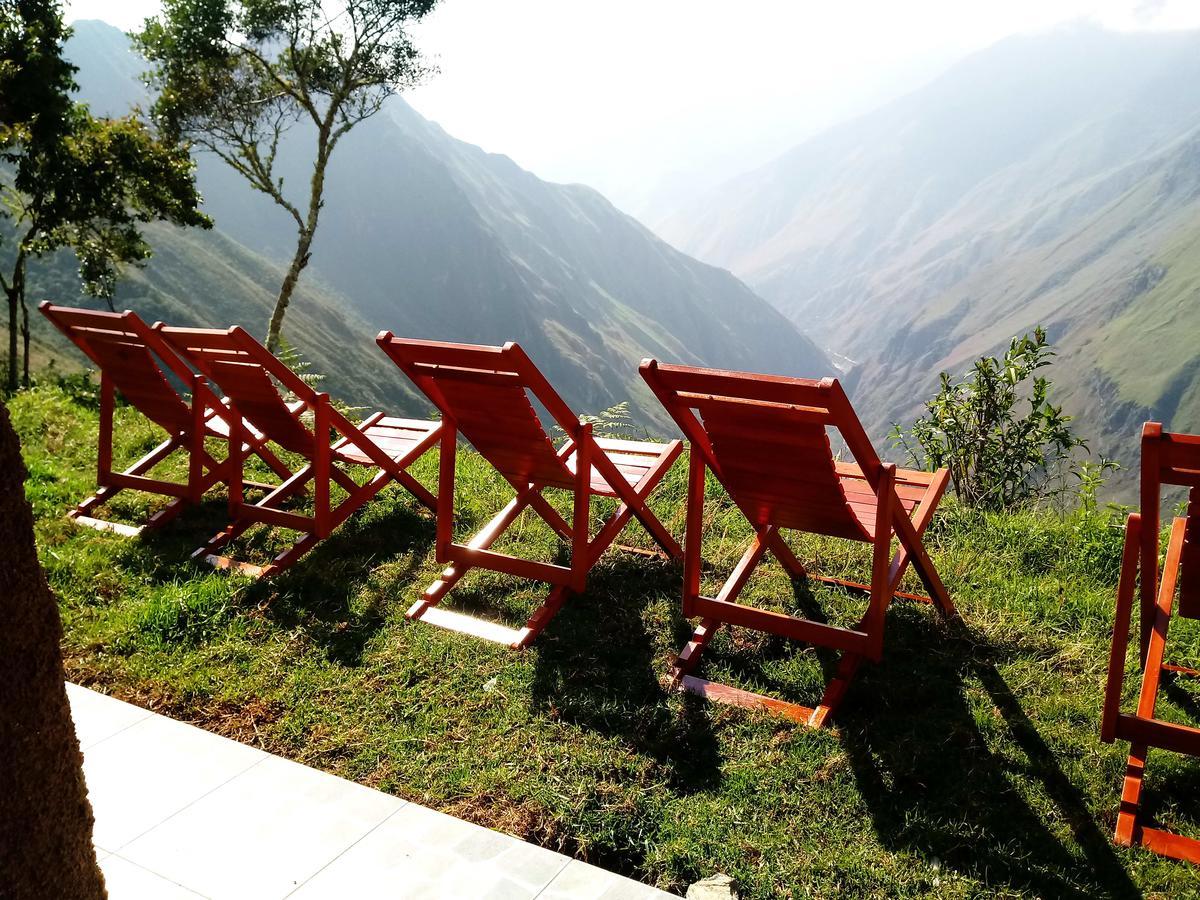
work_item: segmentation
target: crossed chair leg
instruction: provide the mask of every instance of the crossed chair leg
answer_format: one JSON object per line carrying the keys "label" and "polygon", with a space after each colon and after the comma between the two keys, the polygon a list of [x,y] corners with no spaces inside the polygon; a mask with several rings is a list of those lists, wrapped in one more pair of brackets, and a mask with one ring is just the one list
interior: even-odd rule
{"label": "crossed chair leg", "polygon": [[[230,478],[233,463],[232,454],[223,461],[216,460],[204,446],[207,425],[216,416],[220,416],[223,406],[217,398],[197,383],[193,383],[194,422],[192,435],[182,432],[172,435],[122,472],[111,472],[113,387],[102,378],[101,395],[101,427],[98,477],[102,486],[67,514],[80,525],[133,538],[144,531],[160,528],[176,518],[190,504],[199,503],[204,493],[219,483]],[[172,501],[156,512],[140,527],[94,517],[91,513],[126,489],[144,490],[175,497]],[[189,448],[189,470],[187,483],[170,482],[150,477],[146,474],[179,449]],[[242,454],[255,453],[278,475],[291,474],[285,464],[265,446],[265,442],[252,437],[242,445]],[[271,486],[249,482],[248,486],[266,488]]]}
{"label": "crossed chair leg", "polygon": [[[632,516],[640,521],[666,556],[677,559],[683,552],[676,541],[646,506],[645,498],[661,480],[682,449],[675,441],[646,472],[636,485],[616,487],[620,504],[593,538],[588,532],[588,516],[577,516],[573,524],[567,522],[542,495],[545,483],[509,481],[517,493],[504,508],[464,545],[451,545],[451,562],[406,613],[408,618],[518,649],[527,648],[553,618],[571,594],[582,590],[583,577],[620,533]],[[439,604],[474,565],[463,557],[486,552],[526,509],[531,509],[563,540],[574,548],[571,568],[504,557],[516,574],[551,581],[552,587],[543,603],[532,613],[522,628],[516,629],[440,608]],[[569,442],[560,452],[564,459],[575,449]],[[452,463],[443,457],[443,471],[453,472]],[[617,547],[645,555],[645,549]],[[456,549],[460,559],[453,559]]]}
{"label": "crossed chair leg", "polygon": [[[777,526],[766,526],[755,538],[712,603],[723,605],[732,617],[738,609],[747,610],[745,623],[704,616],[686,645],[674,661],[664,681],[669,688],[696,694],[712,701],[749,708],[760,709],[813,728],[822,728],[838,709],[863,661],[878,655],[848,648],[862,643],[854,639],[868,637],[867,630],[873,630],[876,647],[881,647],[883,616],[894,597],[934,604],[947,619],[958,615],[932,563],[917,541],[915,555],[902,543],[888,570],[887,588],[877,596],[869,585],[832,577],[811,575],[785,542]],[[774,620],[781,632],[803,640],[807,637],[822,646],[822,638],[843,639],[847,644],[817,706],[809,707],[700,678],[694,675],[706,647],[723,624],[752,624]],[[769,549],[793,579],[810,579],[873,596],[872,606],[853,629],[844,629],[783,615],[736,606],[734,602]],[[927,596],[900,592],[896,588],[911,561],[929,592]],[[919,532],[925,523],[917,522]]]}
{"label": "crossed chair leg", "polygon": [[[427,507],[434,508],[437,499],[404,469],[436,442],[438,435],[436,428],[411,447],[401,459],[394,459],[389,467],[378,466],[369,479],[360,485],[332,460],[336,451],[355,442],[343,435],[326,451],[321,448],[315,458],[294,472],[284,467],[282,484],[272,486],[239,481],[236,474],[230,485],[231,523],[191,554],[192,559],[202,559],[218,569],[238,571],[255,578],[270,577],[290,567],[391,482],[397,481]],[[299,538],[263,566],[236,559],[219,552],[255,524],[275,525],[301,532]],[[313,485],[318,511],[313,517],[283,510],[285,501],[308,491],[310,481]],[[269,493],[252,505],[239,501],[244,486],[266,489]],[[348,494],[336,507],[329,508],[330,480]],[[384,413],[375,413],[359,426],[365,430],[385,418]]]}
{"label": "crossed chair leg", "polygon": [[1130,746],[1114,837],[1116,843],[1125,846],[1139,845],[1168,858],[1200,863],[1200,840],[1149,826],[1143,822],[1141,800],[1148,754],[1151,747],[1194,755],[1200,754],[1200,729],[1155,718],[1155,709],[1164,673],[1189,676],[1193,670],[1163,662],[1185,539],[1187,519],[1177,518],[1173,523],[1165,564],[1154,608],[1146,621],[1146,650],[1136,712],[1130,715],[1120,710],[1137,566],[1138,545],[1142,524],[1140,516],[1134,514],[1129,517],[1117,605],[1101,731],[1101,741],[1129,740]]}

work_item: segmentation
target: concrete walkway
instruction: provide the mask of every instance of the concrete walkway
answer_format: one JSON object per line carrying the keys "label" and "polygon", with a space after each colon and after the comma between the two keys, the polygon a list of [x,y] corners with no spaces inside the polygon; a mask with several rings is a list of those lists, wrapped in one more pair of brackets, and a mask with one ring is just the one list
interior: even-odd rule
{"label": "concrete walkway", "polygon": [[285,898],[538,898],[542,900],[638,900],[673,896],[539,847],[332,776],[69,683],[68,692],[85,761],[84,769],[96,820],[94,839],[112,900],[198,898]]}

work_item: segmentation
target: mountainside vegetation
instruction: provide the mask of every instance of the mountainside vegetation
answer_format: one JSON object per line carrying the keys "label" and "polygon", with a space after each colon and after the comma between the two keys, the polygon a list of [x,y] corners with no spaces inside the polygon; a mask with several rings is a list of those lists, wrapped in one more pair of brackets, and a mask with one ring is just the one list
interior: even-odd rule
{"label": "mountainside vegetation", "polygon": [[63,23],[61,6],[54,0],[35,0],[0,6],[0,221],[0,249],[4,249],[0,283],[8,305],[8,337],[5,393],[13,391],[30,383],[32,337],[27,289],[29,268],[45,256],[67,247],[78,260],[81,288],[91,296],[110,298],[123,265],[141,263],[152,254],[140,229],[143,223],[159,220],[187,226],[209,227],[211,223],[197,208],[201,200],[194,181],[194,164],[184,144],[163,139],[132,113],[112,118],[97,117],[74,98],[76,67],[63,57],[63,43],[70,32]]}
{"label": "mountainside vegetation", "polygon": [[[266,349],[279,350],[284,317],[301,274],[307,266],[325,197],[326,172],[337,145],[349,131],[380,111],[394,91],[417,84],[430,70],[406,31],[431,11],[437,0],[380,3],[372,0],[346,0],[327,6],[319,0],[296,0],[282,5],[232,0],[203,6],[170,0],[133,35],[136,48],[152,67],[146,78],[155,95],[150,118],[169,136],[188,139],[230,167],[251,189],[270,199],[294,221],[296,242],[268,324]],[[307,195],[288,192],[275,167],[278,146],[299,121],[310,125],[315,140],[309,145]]]}
{"label": "mountainside vegetation", "polygon": [[[784,317],[727,272],[699,263],[673,249],[587,187],[544,183],[509,160],[457,141],[393,96],[380,112],[345,136],[328,168],[326,201],[305,284],[338,303],[308,314],[341,317],[351,330],[366,325],[354,340],[369,354],[379,354],[370,341],[381,328],[410,337],[486,343],[520,342],[578,412],[595,412],[627,400],[638,423],[666,431],[667,419],[637,378],[636,363],[643,357],[796,375],[825,376],[833,369],[824,355]],[[198,179],[221,240],[236,241],[274,266],[289,258],[296,240],[290,219],[215,160],[200,155]],[[79,22],[68,54],[80,67],[81,92],[97,108],[124,108],[147,99],[136,77],[140,67],[123,34],[99,22]],[[287,184],[307,179],[304,124],[298,124],[281,146],[275,169]],[[309,350],[310,331],[298,317],[284,337],[313,359],[315,369],[352,380],[345,361],[356,357],[357,346],[333,367]],[[191,314],[224,325],[236,322],[255,329],[257,311],[230,309],[250,300],[238,299],[215,309],[192,308]],[[187,291],[203,291],[204,265],[197,259],[195,284],[174,283],[171,296],[178,307],[186,305]],[[398,373],[392,376],[399,405],[410,402]],[[353,390],[344,399],[365,403]]]}
{"label": "mountainside vegetation", "polygon": [[1036,36],[1010,38],[961,62],[924,89],[817,137],[660,224],[659,232],[687,252],[736,272],[827,349],[855,360],[856,401],[878,435],[894,420],[911,421],[943,369],[958,375],[977,357],[1001,351],[1012,337],[1044,324],[1060,355],[1053,371],[1062,401],[1105,455],[1132,461],[1140,421],[1158,417],[1177,430],[1200,430],[1200,365],[1193,340],[1198,324],[1196,242],[1200,232],[1200,35],[1193,33],[1117,34],[1081,26]]}

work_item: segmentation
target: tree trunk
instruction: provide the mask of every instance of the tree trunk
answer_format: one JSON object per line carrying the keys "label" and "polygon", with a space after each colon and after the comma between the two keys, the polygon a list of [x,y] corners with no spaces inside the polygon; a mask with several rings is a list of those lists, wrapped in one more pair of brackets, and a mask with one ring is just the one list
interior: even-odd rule
{"label": "tree trunk", "polygon": [[[6,393],[10,395],[16,392],[19,385],[18,378],[18,333],[20,329],[18,322],[18,316],[25,304],[24,299],[26,264],[26,251],[22,240],[15,258],[11,281],[4,285],[9,307],[9,355],[6,386]],[[28,374],[28,338],[25,339],[26,355],[25,370]],[[26,312],[26,333],[27,331],[27,310]]]}
{"label": "tree trunk", "polygon": [[311,245],[317,227],[320,210],[323,204],[323,191],[326,167],[333,148],[330,142],[328,130],[331,126],[327,124],[318,136],[318,147],[310,189],[309,205],[305,222],[299,229],[297,247],[290,266],[283,282],[270,320],[267,337],[267,349],[273,354],[279,347],[283,319],[301,273],[309,262]]}
{"label": "tree trunk", "polygon": [[30,367],[30,333],[28,304],[23,289],[21,295],[21,332],[23,349],[22,366],[22,385],[26,390],[31,386]]}
{"label": "tree trunk", "polygon": [[18,387],[18,301],[15,293],[10,288],[5,291],[8,302],[8,325],[9,339],[7,368],[5,386],[5,392],[9,395],[14,394]]}
{"label": "tree trunk", "polygon": [[6,406],[0,401],[0,622],[0,711],[0,884],[0,893],[9,900],[30,900],[49,897],[88,900],[104,898],[107,894],[91,840],[93,818],[81,767],[82,759],[68,704],[60,646],[62,631],[57,605],[42,574],[35,546],[31,508],[24,495],[25,470]]}
{"label": "tree trunk", "polygon": [[304,228],[300,233],[294,257],[283,282],[270,320],[267,336],[267,350],[273,354],[278,350],[284,316],[301,273],[309,262],[313,232]]}

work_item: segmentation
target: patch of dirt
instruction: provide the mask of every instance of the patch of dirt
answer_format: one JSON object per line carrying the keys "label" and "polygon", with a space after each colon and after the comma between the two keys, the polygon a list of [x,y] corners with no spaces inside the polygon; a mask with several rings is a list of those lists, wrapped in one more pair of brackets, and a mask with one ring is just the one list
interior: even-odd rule
{"label": "patch of dirt", "polygon": [[582,854],[574,838],[565,832],[560,823],[547,809],[532,801],[517,804],[507,799],[485,794],[477,797],[464,798],[438,807],[439,811],[556,851],[571,856],[584,859],[587,854]]}
{"label": "patch of dirt", "polygon": [[188,723],[239,742],[282,755],[290,755],[270,738],[268,726],[282,719],[283,710],[277,703],[256,699],[243,703],[228,700],[206,701],[182,699],[161,685],[129,685],[115,682],[103,673],[95,673],[74,664],[80,660],[67,659],[66,663],[68,678],[76,683],[171,718]]}

